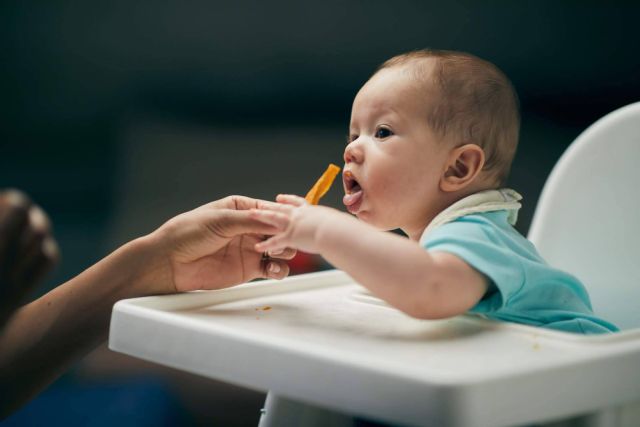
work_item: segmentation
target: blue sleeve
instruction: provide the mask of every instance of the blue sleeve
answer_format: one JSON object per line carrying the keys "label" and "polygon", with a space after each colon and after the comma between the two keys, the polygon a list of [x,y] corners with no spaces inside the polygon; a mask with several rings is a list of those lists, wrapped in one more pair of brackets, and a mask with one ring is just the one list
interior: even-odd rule
{"label": "blue sleeve", "polygon": [[429,234],[423,244],[426,249],[435,252],[446,252],[457,256],[478,271],[488,277],[491,282],[490,289],[483,298],[471,311],[478,313],[488,313],[493,312],[506,305],[510,298],[521,289],[525,281],[525,273],[520,257],[500,239],[498,228],[482,217],[468,216],[441,226]]}

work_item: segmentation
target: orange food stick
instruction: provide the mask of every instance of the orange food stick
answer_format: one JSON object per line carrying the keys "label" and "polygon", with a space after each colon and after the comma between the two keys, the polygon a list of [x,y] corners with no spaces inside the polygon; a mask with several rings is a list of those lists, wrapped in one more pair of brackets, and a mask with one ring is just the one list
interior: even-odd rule
{"label": "orange food stick", "polygon": [[323,174],[317,181],[305,197],[305,199],[309,204],[317,205],[321,197],[325,195],[331,186],[337,175],[340,171],[339,167],[331,163]]}

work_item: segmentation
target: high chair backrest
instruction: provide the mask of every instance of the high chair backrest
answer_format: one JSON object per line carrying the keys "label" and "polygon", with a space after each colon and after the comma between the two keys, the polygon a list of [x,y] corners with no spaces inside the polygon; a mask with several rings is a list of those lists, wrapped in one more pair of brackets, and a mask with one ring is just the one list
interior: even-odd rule
{"label": "high chair backrest", "polygon": [[588,289],[595,313],[625,330],[640,328],[640,101],[619,109],[603,117],[583,132],[566,151],[555,166],[546,182],[536,209],[528,237],[537,247],[543,257],[551,264],[577,276]]}

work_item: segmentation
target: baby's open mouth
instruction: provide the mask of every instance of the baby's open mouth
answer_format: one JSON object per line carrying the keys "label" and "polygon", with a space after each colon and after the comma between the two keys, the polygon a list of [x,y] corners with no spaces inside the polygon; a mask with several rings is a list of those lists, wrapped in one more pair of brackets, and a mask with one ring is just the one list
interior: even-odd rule
{"label": "baby's open mouth", "polygon": [[345,196],[343,198],[343,204],[349,208],[354,206],[361,200],[363,193],[362,189],[358,182],[350,171],[345,171],[343,175],[343,180],[345,192]]}

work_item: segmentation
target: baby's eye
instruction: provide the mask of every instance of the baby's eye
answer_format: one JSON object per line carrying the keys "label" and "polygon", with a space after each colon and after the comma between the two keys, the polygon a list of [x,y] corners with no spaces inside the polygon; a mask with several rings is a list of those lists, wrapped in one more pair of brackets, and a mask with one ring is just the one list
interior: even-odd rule
{"label": "baby's eye", "polygon": [[350,134],[347,137],[347,144],[348,144],[356,140],[359,136],[360,135]]}
{"label": "baby's eye", "polygon": [[393,132],[389,129],[385,127],[379,127],[376,131],[375,133],[375,137],[379,139],[384,139],[389,137],[393,135]]}

